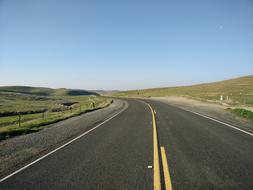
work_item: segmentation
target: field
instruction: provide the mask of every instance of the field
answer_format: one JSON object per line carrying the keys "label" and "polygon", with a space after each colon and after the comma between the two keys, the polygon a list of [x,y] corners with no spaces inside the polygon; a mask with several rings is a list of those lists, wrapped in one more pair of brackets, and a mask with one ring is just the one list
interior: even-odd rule
{"label": "field", "polygon": [[[138,90],[128,91],[124,91],[117,93],[112,94],[113,96],[128,97],[152,97],[175,96],[183,96],[200,100],[205,101],[217,102],[222,103],[220,102],[226,103],[232,106],[243,105],[249,106],[253,106],[253,76],[242,77],[218,82],[188,86],[176,87],[160,88],[150,89]],[[219,101],[221,96],[223,96],[223,101]]]}
{"label": "field", "polygon": [[79,115],[83,113],[108,106],[111,102],[111,99],[99,96],[93,95],[77,95],[73,96],[67,95],[62,96],[56,95],[43,94],[44,92],[37,94],[36,88],[35,89],[36,93],[21,93],[5,91],[0,91],[0,140],[23,134],[25,134],[38,131],[46,127],[50,124],[75,116]]}

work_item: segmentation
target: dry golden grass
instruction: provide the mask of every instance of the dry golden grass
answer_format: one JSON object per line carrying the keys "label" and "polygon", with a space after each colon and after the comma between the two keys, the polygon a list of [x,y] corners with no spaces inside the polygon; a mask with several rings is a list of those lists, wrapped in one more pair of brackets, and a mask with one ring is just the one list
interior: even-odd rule
{"label": "dry golden grass", "polygon": [[153,97],[174,96],[185,96],[199,99],[204,100],[209,100],[218,101],[223,94],[225,100],[228,95],[229,100],[226,102],[235,105],[241,104],[248,105],[253,105],[253,75],[249,76],[243,77],[212,83],[203,84],[188,86],[177,87],[159,88],[139,90],[127,91],[111,94],[115,96],[132,97]]}

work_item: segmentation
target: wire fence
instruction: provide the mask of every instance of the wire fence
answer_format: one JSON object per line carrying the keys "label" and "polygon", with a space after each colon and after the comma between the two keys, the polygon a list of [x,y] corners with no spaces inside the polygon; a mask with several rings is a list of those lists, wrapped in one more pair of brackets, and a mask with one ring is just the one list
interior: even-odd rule
{"label": "wire fence", "polygon": [[24,113],[16,112],[16,114],[17,115],[0,117],[0,127],[10,126],[12,125],[16,125],[19,127],[21,127],[23,123],[36,122],[42,122],[47,120],[62,119],[66,117],[67,118],[71,116],[83,113],[87,111],[88,110],[92,110],[101,105],[101,103],[89,102],[88,103],[76,105],[74,106],[70,106],[61,110],[54,111],[52,110],[43,110],[43,111],[39,113],[25,114]]}

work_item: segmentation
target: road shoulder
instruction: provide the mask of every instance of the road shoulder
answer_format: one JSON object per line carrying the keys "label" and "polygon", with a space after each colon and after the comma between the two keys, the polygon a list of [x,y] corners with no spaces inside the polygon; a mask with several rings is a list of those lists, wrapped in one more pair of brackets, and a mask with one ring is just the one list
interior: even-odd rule
{"label": "road shoulder", "polygon": [[192,112],[196,112],[202,115],[204,115],[215,119],[235,126],[247,131],[253,133],[253,122],[239,117],[226,110],[229,107],[222,105],[215,104],[213,103],[203,102],[196,100],[190,99],[183,97],[153,97],[152,100],[158,101],[187,110],[191,111]]}
{"label": "road shoulder", "polygon": [[127,102],[125,101],[115,99],[113,104],[108,107],[81,115],[55,124],[50,125],[50,127],[42,130],[36,133],[29,134],[13,138],[6,140],[0,142],[0,177],[4,176],[13,170],[22,166],[55,148],[59,146],[69,140],[88,130],[97,124],[98,124],[122,110],[127,108],[128,106]]}

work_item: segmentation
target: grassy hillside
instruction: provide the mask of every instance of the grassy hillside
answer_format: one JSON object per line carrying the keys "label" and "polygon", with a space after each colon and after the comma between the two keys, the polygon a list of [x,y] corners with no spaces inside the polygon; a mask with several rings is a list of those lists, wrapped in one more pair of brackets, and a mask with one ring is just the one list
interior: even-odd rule
{"label": "grassy hillside", "polygon": [[[99,96],[67,96],[51,99],[31,100],[27,99],[26,101],[22,102],[22,100],[18,98],[15,100],[8,103],[14,108],[7,113],[13,113],[10,115],[4,115],[5,112],[2,113],[2,116],[0,116],[0,140],[1,140],[15,136],[29,133],[38,131],[46,127],[50,124],[67,119],[71,117],[79,115],[83,113],[102,108],[107,106],[111,104],[111,100],[107,98]],[[26,111],[22,109],[29,108],[29,105],[32,105],[33,111]],[[17,103],[19,103],[20,112],[14,112],[19,109],[17,109]],[[2,107],[0,102],[0,111]]]}
{"label": "grassy hillside", "polygon": [[32,87],[16,86],[10,87],[0,87],[0,140],[2,140],[14,136],[38,131],[44,128],[48,125],[74,116],[79,115],[88,111],[99,109],[109,105],[111,103],[111,99],[105,97],[97,96],[96,97],[96,93],[90,92],[83,90],[60,89],[56,89]]}
{"label": "grassy hillside", "polygon": [[20,86],[2,86],[4,87],[0,87],[0,92],[13,92],[18,93],[35,95],[46,96],[66,96],[71,95],[69,96],[86,95],[97,95],[97,93],[84,90],[74,89],[64,89],[66,88],[55,89],[42,87],[38,87]]}
{"label": "grassy hillside", "polygon": [[160,88],[140,90],[126,91],[118,93],[112,95],[119,96],[138,97],[171,96],[185,96],[204,100],[219,101],[221,95],[223,95],[226,102],[232,104],[238,104],[253,105],[253,75],[247,76],[228,80],[217,82],[203,84],[188,86],[176,87]]}

